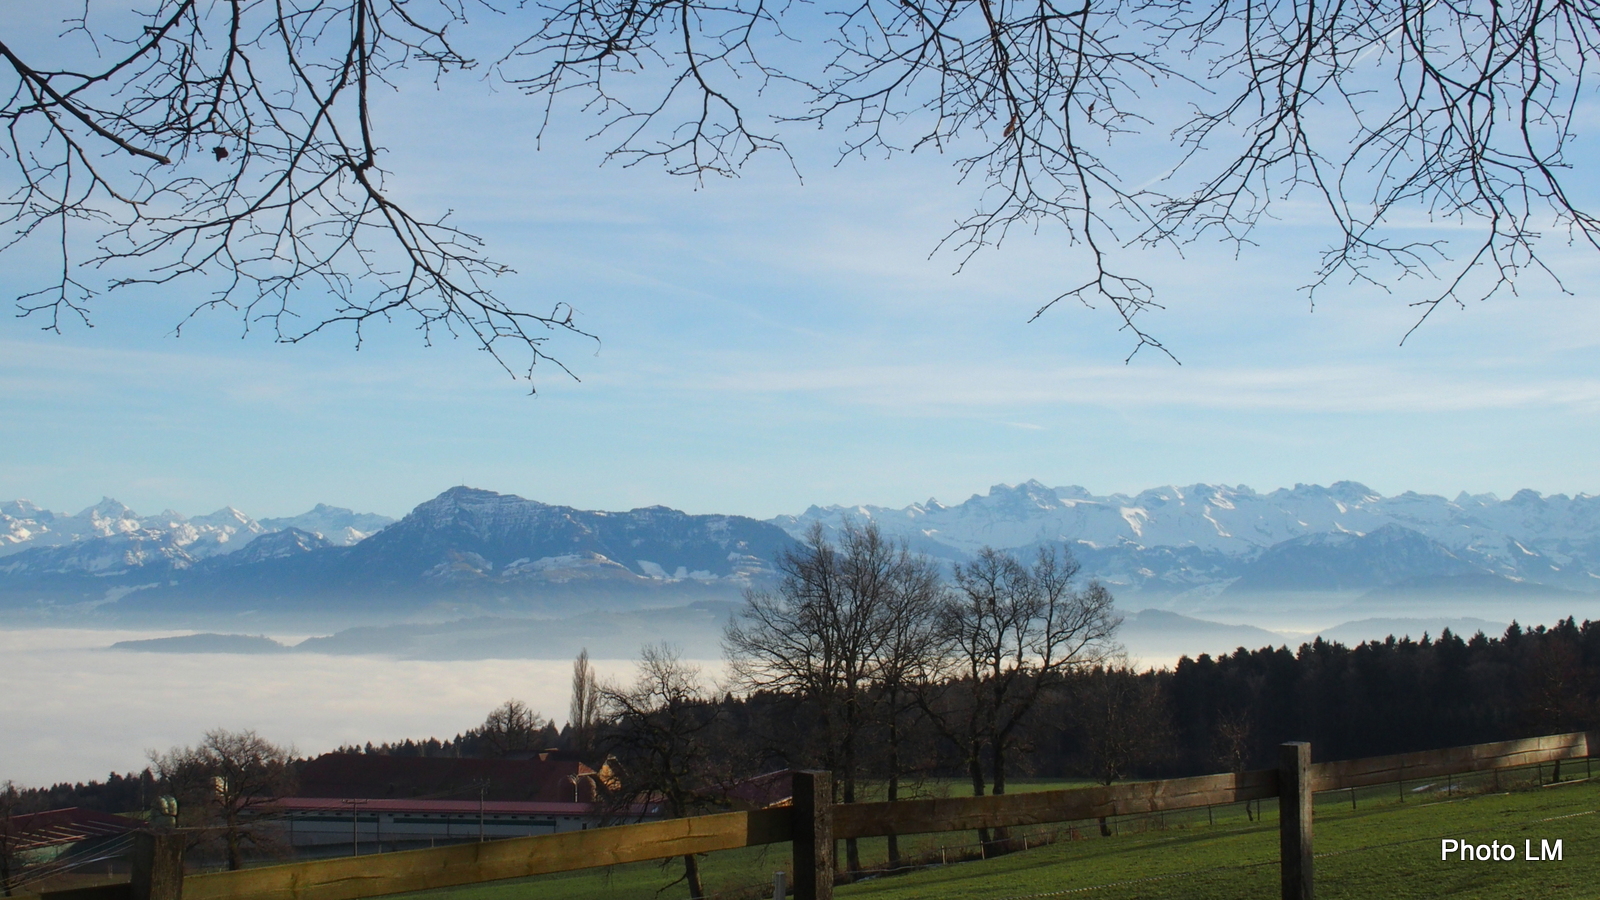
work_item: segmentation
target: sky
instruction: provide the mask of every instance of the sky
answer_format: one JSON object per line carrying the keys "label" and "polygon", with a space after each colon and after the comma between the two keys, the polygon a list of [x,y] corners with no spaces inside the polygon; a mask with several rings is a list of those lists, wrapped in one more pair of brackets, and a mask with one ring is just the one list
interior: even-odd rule
{"label": "sky", "polygon": [[[977,186],[958,182],[954,152],[839,159],[837,133],[788,128],[794,161],[760,155],[735,179],[690,180],[607,162],[591,116],[566,107],[537,142],[537,102],[469,76],[433,86],[407,77],[375,110],[389,190],[422,214],[446,213],[515,270],[496,286],[511,303],[537,311],[568,303],[595,340],[556,338],[546,346],[577,378],[541,366],[533,394],[466,341],[425,341],[404,322],[369,330],[360,348],[338,329],[286,346],[220,311],[175,328],[212,287],[201,281],[100,295],[90,328],[70,323],[57,335],[31,319],[0,315],[0,500],[22,498],[68,513],[113,496],[142,513],[206,514],[229,504],[259,518],[297,515],[319,502],[395,516],[459,483],[592,510],[663,504],[691,512],[771,517],[819,504],[958,502],[995,484],[1034,480],[1106,493],[1202,482],[1272,488],[1353,478],[1383,493],[1600,492],[1600,310],[1594,302],[1600,258],[1553,242],[1545,248],[1572,293],[1533,276],[1488,302],[1443,308],[1401,345],[1431,284],[1413,281],[1386,292],[1333,284],[1312,309],[1302,289],[1330,235],[1295,201],[1241,253],[1218,243],[1118,255],[1166,305],[1143,320],[1177,359],[1139,352],[1111,311],[1064,303],[1030,323],[1041,303],[1085,277],[1085,255],[1056,229],[1023,230],[966,262],[939,243],[979,200]],[[112,640],[149,634],[0,632],[0,652],[13,660],[0,714],[26,742],[0,742],[0,769],[25,784],[139,768],[146,752],[194,740],[205,727],[250,727],[314,753],[346,742],[455,734],[511,695],[559,717],[565,701],[565,661],[436,663],[299,656],[266,672],[207,659],[108,653]],[[0,254],[0,296],[38,287],[48,255],[26,249]],[[11,5],[5,28],[51,27],[52,4]],[[1146,175],[1162,166],[1141,155],[1137,143],[1129,164]],[[1574,183],[1593,196],[1591,172]]]}
{"label": "sky", "polygon": [[[794,164],[760,155],[739,178],[696,183],[647,166],[605,164],[603,143],[583,140],[594,121],[570,110],[536,148],[537,104],[471,77],[434,88],[406,83],[377,113],[392,190],[422,211],[446,212],[516,270],[497,286],[514,303],[534,310],[569,302],[595,340],[556,338],[547,346],[577,377],[541,370],[534,395],[466,341],[425,342],[404,322],[370,331],[361,347],[337,329],[295,346],[277,345],[226,313],[205,314],[176,335],[173,329],[206,292],[203,282],[100,297],[91,328],[71,324],[55,335],[28,318],[0,318],[0,494],[72,513],[109,495],[146,514],[169,508],[196,516],[230,504],[256,517],[295,515],[320,502],[395,516],[458,483],[594,510],[651,506],[768,517],[820,504],[958,502],[993,485],[1033,479],[1105,493],[1196,482],[1246,484],[1259,490],[1352,478],[1383,492],[1599,492],[1596,255],[1550,244],[1571,295],[1530,276],[1511,294],[1440,311],[1402,345],[1430,283],[1410,282],[1390,293],[1336,285],[1311,307],[1301,289],[1329,235],[1293,204],[1241,254],[1217,243],[1123,255],[1166,304],[1143,321],[1178,360],[1134,348],[1111,311],[1064,303],[1029,323],[1040,303],[1085,274],[1083,253],[1047,226],[962,262],[939,242],[979,199],[975,186],[958,184],[949,154],[837,160],[834,134],[796,132]],[[0,256],[0,291],[15,296],[41,274],[34,257]]]}

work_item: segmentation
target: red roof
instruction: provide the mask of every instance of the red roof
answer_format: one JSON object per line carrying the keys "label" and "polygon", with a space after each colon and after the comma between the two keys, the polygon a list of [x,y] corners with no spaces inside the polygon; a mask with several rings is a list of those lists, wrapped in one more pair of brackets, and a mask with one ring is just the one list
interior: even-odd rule
{"label": "red roof", "polygon": [[753,808],[762,808],[789,804],[792,800],[792,787],[795,770],[783,769],[747,778],[729,787],[726,791],[726,797],[735,803]]}
{"label": "red roof", "polygon": [[144,827],[145,823],[140,820],[83,808],[72,807],[10,817],[8,829],[19,839],[19,850],[73,843],[97,837],[121,835]]}

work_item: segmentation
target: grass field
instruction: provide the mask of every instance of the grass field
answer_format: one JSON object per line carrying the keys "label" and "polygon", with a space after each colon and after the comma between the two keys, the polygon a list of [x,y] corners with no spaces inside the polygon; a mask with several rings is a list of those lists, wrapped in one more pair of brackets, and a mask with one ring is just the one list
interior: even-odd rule
{"label": "grass field", "polygon": [[[1600,897],[1600,815],[1600,787],[1585,784],[1421,802],[1368,802],[1353,810],[1333,796],[1318,804],[1316,831],[1316,887],[1318,898],[1536,898]],[[1236,817],[1215,826],[1187,823],[1104,839],[1069,841],[993,860],[945,867],[840,888],[840,898],[883,900],[991,900],[1048,895],[1106,898],[1265,898],[1277,896],[1278,869],[1276,815],[1269,802],[1264,822],[1239,822]],[[1448,862],[1440,860],[1440,841],[1447,836],[1482,843],[1511,841],[1518,850],[1515,862]],[[1564,841],[1561,862],[1528,862],[1521,859],[1524,839],[1531,839],[1537,856],[1540,839]]]}
{"label": "grass field", "polygon": [[[1503,773],[1497,783],[1486,776],[1462,785],[1381,786],[1357,791],[1353,809],[1349,792],[1318,795],[1316,811],[1317,897],[1368,900],[1427,898],[1600,898],[1600,784],[1584,782],[1537,788]],[[1102,839],[1091,823],[1019,831],[1031,849],[994,859],[934,866],[837,887],[839,900],[1010,900],[1046,896],[1101,898],[1266,898],[1278,895],[1277,832],[1274,803],[1269,800],[1253,822],[1242,805],[1115,820],[1117,835]],[[681,872],[680,862],[639,864],[412,895],[413,900],[521,900],[528,897],[579,900],[674,900],[688,896],[683,884],[670,884]],[[791,869],[788,844],[706,855],[702,863],[706,887],[714,900],[770,897],[772,872]],[[1513,842],[1519,859],[1512,862],[1440,861],[1442,839]],[[937,860],[942,846],[947,860],[973,850],[971,833],[903,837],[902,851]],[[1523,841],[1563,841],[1563,860],[1533,863],[1522,859]],[[883,840],[861,841],[864,864],[883,863]]]}

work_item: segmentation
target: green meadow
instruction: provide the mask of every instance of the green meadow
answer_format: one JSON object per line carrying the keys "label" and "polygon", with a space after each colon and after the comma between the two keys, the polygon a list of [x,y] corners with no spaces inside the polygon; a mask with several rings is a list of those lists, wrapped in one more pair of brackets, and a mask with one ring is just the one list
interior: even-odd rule
{"label": "green meadow", "polygon": [[[1600,786],[1584,780],[1539,787],[1530,773],[1434,784],[1378,787],[1318,795],[1316,807],[1316,883],[1318,898],[1521,898],[1600,897]],[[873,874],[835,889],[840,900],[1019,900],[1032,897],[1167,898],[1190,900],[1277,896],[1277,813],[1271,800],[1258,811],[1237,805],[1112,820],[1113,836],[1101,837],[1095,822],[1015,830],[1013,837],[1028,849],[987,860],[979,858],[971,832],[901,838],[901,854],[919,865],[895,874]],[[578,900],[675,900],[688,897],[679,860],[621,866],[409,895],[412,900],[524,900],[529,897]],[[705,855],[700,859],[706,891],[713,900],[755,900],[770,897],[773,872],[791,870],[788,844]],[[1448,838],[1475,843],[1510,842],[1516,847],[1516,861],[1441,861],[1441,841]],[[887,864],[884,839],[861,840],[862,865],[869,869]],[[1539,856],[1541,841],[1562,841],[1561,861],[1525,861],[1524,840]],[[1068,787],[1059,781],[1018,784],[1016,790]]]}

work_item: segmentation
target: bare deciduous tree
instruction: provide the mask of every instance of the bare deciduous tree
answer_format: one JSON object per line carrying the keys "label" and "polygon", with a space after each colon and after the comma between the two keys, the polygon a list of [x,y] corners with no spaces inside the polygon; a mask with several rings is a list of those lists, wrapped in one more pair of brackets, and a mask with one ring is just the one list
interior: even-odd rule
{"label": "bare deciduous tree", "polygon": [[[886,729],[885,753],[886,801],[898,801],[906,766],[904,756],[907,716],[916,710],[917,683],[938,665],[939,643],[936,612],[946,590],[937,565],[925,557],[913,556],[903,544],[896,554],[885,616],[883,640],[878,649],[873,677],[882,711],[877,716]],[[901,856],[897,835],[887,836],[887,855],[891,867],[898,865]]]}
{"label": "bare deciduous tree", "polygon": [[[814,704],[822,723],[822,763],[836,774],[841,801],[848,803],[858,800],[862,735],[870,723],[875,688],[887,674],[900,691],[916,666],[911,644],[920,627],[913,621],[896,622],[895,616],[921,614],[929,605],[931,569],[901,545],[885,539],[875,523],[845,523],[835,547],[818,522],[800,547],[782,552],[776,562],[781,581],[775,590],[747,590],[744,606],[725,631],[724,643],[735,679],[745,688],[788,691]],[[852,872],[860,869],[858,843],[846,840],[846,864]]]}
{"label": "bare deciduous tree", "polygon": [[270,743],[251,730],[236,732],[216,729],[207,732],[196,747],[175,748],[165,753],[149,753],[157,777],[179,801],[179,823],[220,830],[228,869],[242,868],[245,845],[260,848],[269,845],[270,837],[247,822],[251,812],[291,792],[295,783],[295,773],[289,764],[294,750]]}
{"label": "bare deciduous tree", "polygon": [[[720,799],[715,773],[708,770],[716,753],[710,732],[718,720],[719,708],[705,690],[699,669],[683,661],[674,649],[663,644],[643,648],[635,682],[626,686],[607,685],[599,688],[600,706],[612,726],[607,730],[607,749],[617,757],[621,771],[621,788],[614,791],[613,801],[626,810],[660,803],[668,816],[675,818],[697,814]],[[704,895],[697,857],[688,853],[681,858],[691,900],[700,900]]]}
{"label": "bare deciduous tree", "polygon": [[[1246,771],[1252,759],[1254,742],[1256,738],[1255,711],[1260,685],[1258,681],[1249,684],[1250,698],[1248,702],[1220,712],[1213,735],[1214,757],[1230,772],[1237,775]],[[1245,805],[1247,818],[1253,821],[1255,816],[1254,803],[1247,801]]]}
{"label": "bare deciduous tree", "polygon": [[1253,738],[1252,718],[1247,710],[1235,710],[1219,717],[1214,735],[1215,757],[1230,773],[1241,774],[1246,770],[1251,756],[1250,750]]}
{"label": "bare deciduous tree", "polygon": [[[1125,657],[1080,673],[1073,680],[1072,724],[1078,731],[1083,765],[1095,780],[1106,785],[1125,777],[1138,767],[1159,760],[1170,743],[1171,731],[1170,717],[1160,685],[1152,678],[1142,678],[1129,667]],[[1101,816],[1099,823],[1102,835],[1111,835],[1107,819]]]}
{"label": "bare deciduous tree", "polygon": [[541,733],[546,724],[542,716],[521,700],[509,699],[491,711],[476,732],[491,755],[502,756],[512,753],[543,749],[539,744]]}
{"label": "bare deciduous tree", "polygon": [[[1045,692],[1059,687],[1065,672],[1100,662],[1112,648],[1111,638],[1121,620],[1115,616],[1109,591],[1095,581],[1078,591],[1072,584],[1079,567],[1069,553],[1045,545],[1029,567],[1008,553],[984,547],[973,562],[955,567],[956,590],[940,609],[941,671],[927,682],[924,705],[946,736],[961,747],[975,797],[986,793],[985,761],[992,793],[1005,793],[1010,753],[1021,729]],[[1007,834],[1001,830],[995,842],[1003,849]],[[991,843],[987,828],[979,833],[986,847]]]}

